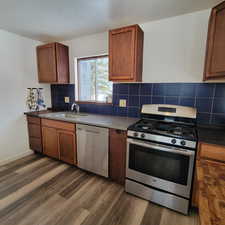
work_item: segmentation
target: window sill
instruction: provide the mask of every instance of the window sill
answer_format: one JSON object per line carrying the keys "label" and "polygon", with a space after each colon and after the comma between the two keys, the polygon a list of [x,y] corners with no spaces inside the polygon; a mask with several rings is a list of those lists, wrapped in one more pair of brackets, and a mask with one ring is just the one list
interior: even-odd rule
{"label": "window sill", "polygon": [[81,104],[91,104],[104,105],[113,105],[113,103],[101,102],[87,101],[76,101],[76,103]]}

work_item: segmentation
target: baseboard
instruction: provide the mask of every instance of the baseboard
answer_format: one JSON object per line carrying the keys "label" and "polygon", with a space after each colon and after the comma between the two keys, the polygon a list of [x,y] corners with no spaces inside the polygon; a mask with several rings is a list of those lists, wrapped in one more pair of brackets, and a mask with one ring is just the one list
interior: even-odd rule
{"label": "baseboard", "polygon": [[16,155],[12,157],[2,160],[0,160],[0,166],[2,166],[16,160],[24,157],[30,155],[34,154],[34,152],[30,150],[29,150],[27,151],[26,151],[22,153]]}

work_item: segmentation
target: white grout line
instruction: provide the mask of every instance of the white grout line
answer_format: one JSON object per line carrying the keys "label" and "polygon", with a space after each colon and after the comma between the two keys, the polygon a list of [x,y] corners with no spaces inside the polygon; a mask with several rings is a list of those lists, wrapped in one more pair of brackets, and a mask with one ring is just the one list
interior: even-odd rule
{"label": "white grout line", "polygon": [[213,90],[213,94],[211,107],[210,114],[210,118],[209,122],[211,125],[213,118],[213,112],[214,102],[216,90],[216,84],[214,84]]}

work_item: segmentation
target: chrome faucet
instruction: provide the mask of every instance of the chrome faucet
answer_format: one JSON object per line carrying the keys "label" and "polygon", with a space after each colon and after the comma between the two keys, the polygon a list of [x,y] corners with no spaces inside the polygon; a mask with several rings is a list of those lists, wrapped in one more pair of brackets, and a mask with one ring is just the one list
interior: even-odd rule
{"label": "chrome faucet", "polygon": [[75,108],[77,114],[78,113],[80,112],[80,108],[78,104],[74,102],[71,106],[71,111],[74,111]]}

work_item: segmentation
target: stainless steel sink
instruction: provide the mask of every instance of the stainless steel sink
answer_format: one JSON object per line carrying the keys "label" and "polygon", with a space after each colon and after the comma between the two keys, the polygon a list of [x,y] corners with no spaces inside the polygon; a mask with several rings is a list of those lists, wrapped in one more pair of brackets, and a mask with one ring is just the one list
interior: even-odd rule
{"label": "stainless steel sink", "polygon": [[89,115],[85,113],[71,113],[67,112],[69,113],[56,113],[55,112],[54,117],[63,118],[77,118]]}

